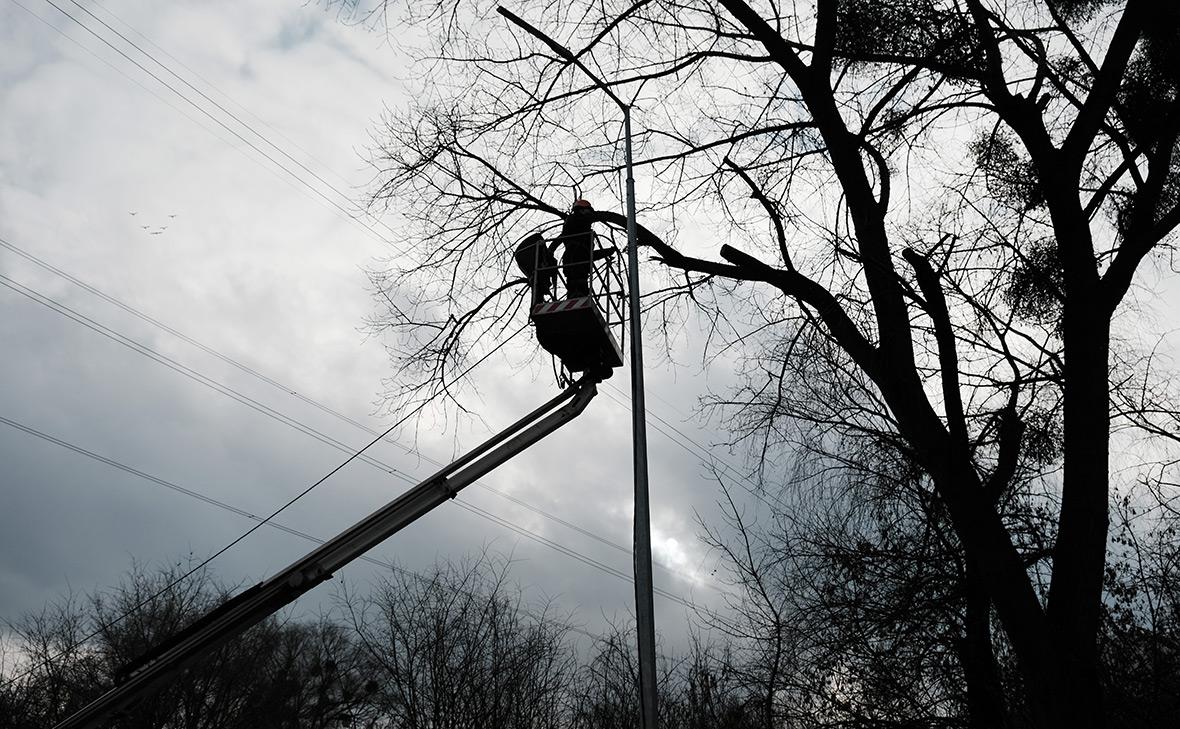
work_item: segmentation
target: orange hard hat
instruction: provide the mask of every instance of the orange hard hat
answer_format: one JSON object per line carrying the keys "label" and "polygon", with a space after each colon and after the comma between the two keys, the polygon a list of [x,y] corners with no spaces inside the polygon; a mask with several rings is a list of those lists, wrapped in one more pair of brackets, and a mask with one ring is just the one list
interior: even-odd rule
{"label": "orange hard hat", "polygon": [[572,208],[580,208],[593,209],[591,204],[588,200],[582,199],[578,199],[572,204]]}

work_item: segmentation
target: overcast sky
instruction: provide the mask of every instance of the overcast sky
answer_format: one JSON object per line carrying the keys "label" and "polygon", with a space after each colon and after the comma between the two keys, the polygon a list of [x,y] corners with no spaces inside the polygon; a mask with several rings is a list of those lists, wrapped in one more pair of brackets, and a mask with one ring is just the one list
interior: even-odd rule
{"label": "overcast sky", "polygon": [[[233,0],[190,2],[2,0],[0,4],[0,372],[0,618],[11,621],[61,595],[110,587],[137,560],[150,566],[212,554],[251,526],[249,519],[169,488],[163,481],[253,514],[266,514],[324,475],[373,436],[328,409],[380,431],[396,420],[376,407],[383,378],[394,376],[380,341],[364,337],[363,319],[375,311],[362,270],[390,252],[397,224],[349,217],[371,180],[363,155],[382,108],[402,103],[403,61],[382,35],[344,24],[315,4]],[[629,575],[630,554],[602,543],[631,544],[629,376],[620,371],[582,418],[483,482],[578,527],[578,531],[476,485],[374,551],[416,570],[488,548],[518,560],[513,574],[532,603],[550,599],[593,633],[631,610],[632,585],[561,550]],[[653,523],[656,557],[679,573],[656,569],[656,586],[687,599],[715,604],[710,557],[697,539],[696,513],[712,519],[718,494],[696,449],[717,440],[689,418],[708,373],[682,369],[674,379],[655,359],[647,380],[651,427],[677,427],[684,435],[650,432]],[[369,454],[399,473],[356,462],[278,517],[277,522],[320,537],[330,536],[395,496],[453,452],[488,435],[480,427],[444,428],[430,419],[400,446],[382,443]],[[495,362],[474,373],[487,426],[504,426],[558,390],[542,361],[517,373]],[[288,534],[264,528],[213,562],[214,574],[224,582],[254,582],[291,562],[312,545]],[[670,644],[681,643],[688,625],[682,604],[656,596],[658,628]],[[340,576],[362,590],[376,568],[361,563]],[[555,549],[470,510],[478,509],[558,545]],[[331,583],[306,598],[311,605],[327,604],[333,589]],[[105,464],[67,446],[109,459]]]}

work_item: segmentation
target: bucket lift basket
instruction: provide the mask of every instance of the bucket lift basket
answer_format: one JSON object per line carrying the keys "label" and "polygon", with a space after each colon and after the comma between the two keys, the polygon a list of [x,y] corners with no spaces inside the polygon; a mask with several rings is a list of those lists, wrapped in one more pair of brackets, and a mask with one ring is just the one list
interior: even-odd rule
{"label": "bucket lift basket", "polygon": [[[569,297],[565,277],[561,267],[541,244],[533,247],[534,258],[530,285],[534,293],[530,314],[540,345],[560,360],[565,369],[571,372],[607,372],[623,363],[622,349],[612,329],[623,324],[622,307],[624,288],[616,263],[621,257],[613,241],[608,250],[614,250],[615,255],[593,261],[589,281],[589,295]],[[568,294],[559,299],[557,293]]]}

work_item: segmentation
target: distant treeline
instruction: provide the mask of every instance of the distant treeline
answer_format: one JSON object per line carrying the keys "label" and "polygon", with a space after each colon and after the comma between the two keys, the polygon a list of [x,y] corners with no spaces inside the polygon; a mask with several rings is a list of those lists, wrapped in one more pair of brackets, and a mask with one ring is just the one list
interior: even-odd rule
{"label": "distant treeline", "polygon": [[[248,631],[109,724],[120,729],[233,729],[361,727],[411,729],[638,729],[634,639],[624,627],[595,639],[551,606],[526,605],[521,589],[510,581],[508,562],[486,555],[441,565],[425,576],[396,569],[362,592],[341,588],[333,614],[316,619],[272,618]],[[861,581],[874,571],[872,554],[835,554],[845,565],[788,597],[782,568],[756,559],[746,581],[734,585],[733,612],[699,614],[696,635],[724,636],[719,640],[694,640],[684,654],[660,656],[662,729],[972,727],[956,624],[930,619],[954,617],[954,601],[934,605],[914,590],[907,613],[877,614],[883,603]],[[183,563],[154,570],[134,565],[116,588],[88,595],[69,595],[16,622],[5,637],[0,695],[0,728],[37,729],[53,725],[114,684],[122,667],[232,594],[204,571],[182,581]],[[1176,610],[1180,587],[1175,582],[1137,585],[1121,576],[1147,573],[1111,568],[1111,605],[1105,638],[1111,726],[1176,726],[1180,692],[1180,639]],[[1007,727],[1025,726],[1014,686],[1005,685]],[[1148,615],[1134,607],[1150,587],[1154,607],[1172,613]],[[799,613],[808,596],[829,601]],[[1012,683],[1019,674],[1009,665],[1001,679]],[[876,583],[895,599],[898,584]]]}

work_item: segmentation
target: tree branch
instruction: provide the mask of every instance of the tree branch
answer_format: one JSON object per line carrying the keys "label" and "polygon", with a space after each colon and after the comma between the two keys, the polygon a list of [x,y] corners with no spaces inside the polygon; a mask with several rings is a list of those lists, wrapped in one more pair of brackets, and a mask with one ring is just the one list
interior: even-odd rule
{"label": "tree branch", "polygon": [[901,254],[914,269],[919,287],[925,297],[927,313],[933,322],[935,337],[937,344],[945,412],[950,434],[964,459],[968,454],[967,430],[959,379],[959,360],[954,332],[944,293],[938,279],[927,258],[907,247]]}

